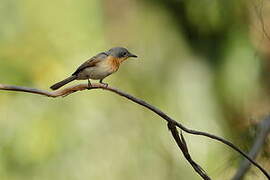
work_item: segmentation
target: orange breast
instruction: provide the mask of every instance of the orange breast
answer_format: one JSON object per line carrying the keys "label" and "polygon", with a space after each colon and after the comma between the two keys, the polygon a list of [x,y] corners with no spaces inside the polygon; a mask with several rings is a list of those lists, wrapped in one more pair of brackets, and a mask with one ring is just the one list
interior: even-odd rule
{"label": "orange breast", "polygon": [[108,62],[110,65],[110,67],[113,72],[117,71],[120,65],[120,63],[119,59],[111,56],[108,57]]}

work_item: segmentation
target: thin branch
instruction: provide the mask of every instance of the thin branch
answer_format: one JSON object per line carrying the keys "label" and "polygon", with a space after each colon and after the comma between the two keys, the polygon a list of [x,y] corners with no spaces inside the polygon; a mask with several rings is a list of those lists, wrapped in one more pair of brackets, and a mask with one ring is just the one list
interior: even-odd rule
{"label": "thin branch", "polygon": [[258,11],[258,8],[255,8],[257,14],[262,27],[262,30],[265,37],[270,41],[270,37],[266,29],[263,16],[263,4],[264,0],[262,0],[260,5],[260,9]]}
{"label": "thin branch", "polygon": [[102,89],[107,90],[113,92],[130,100],[147,108],[161,117],[169,123],[170,123],[176,126],[186,132],[190,134],[204,136],[218,141],[224,144],[225,144],[233,149],[238,152],[247,159],[255,166],[270,180],[270,176],[267,171],[256,162],[244,152],[239,148],[229,141],[215,135],[208,133],[187,128],[185,126],[171,118],[163,112],[157,108],[140,99],[137,98],[117,89],[112,87],[107,87],[101,84],[92,84],[92,87],[89,88],[87,84],[81,84],[69,87],[55,91],[51,92],[37,89],[17,86],[7,85],[0,84],[0,90],[4,90],[17,91],[26,92],[52,97],[66,96],[77,91],[80,91],[88,89]]}
{"label": "thin branch", "polygon": [[[258,124],[258,134],[255,139],[254,143],[248,155],[254,159],[255,159],[264,144],[266,139],[270,132],[270,116],[267,116],[263,121]],[[249,169],[251,164],[250,163],[249,161],[245,160],[243,160],[233,179],[234,180],[241,180]]]}
{"label": "thin branch", "polygon": [[185,141],[184,137],[181,132],[181,137],[180,139],[179,133],[175,125],[170,122],[169,121],[167,125],[175,141],[182,152],[184,156],[191,165],[196,172],[205,180],[211,180],[211,179],[206,173],[191,157],[189,153],[188,148]]}
{"label": "thin branch", "polygon": [[258,1],[255,1],[251,0],[252,5],[254,9],[254,11],[259,21],[259,24],[261,27],[263,35],[262,36],[266,38],[269,42],[270,40],[270,36],[267,31],[267,28],[264,21],[263,12],[264,4],[264,0],[260,0],[257,5],[256,2]]}

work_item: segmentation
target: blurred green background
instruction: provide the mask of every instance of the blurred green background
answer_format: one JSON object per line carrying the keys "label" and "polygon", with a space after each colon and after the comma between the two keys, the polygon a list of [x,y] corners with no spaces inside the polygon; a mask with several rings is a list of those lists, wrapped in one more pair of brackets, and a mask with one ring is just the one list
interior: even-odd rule
{"label": "blurred green background", "polygon": [[[0,83],[27,86],[48,90],[51,85],[73,73],[76,67],[93,55],[115,46],[123,46],[139,56],[138,60],[131,59],[124,64],[117,73],[104,80],[111,85],[134,95],[160,108],[169,115],[190,128],[209,132],[227,138],[248,152],[256,133],[255,125],[270,111],[270,62],[270,42],[263,34],[259,16],[262,15],[266,29],[270,33],[270,2],[253,0],[185,0],[50,0],[46,1],[24,0],[0,0]],[[165,122],[151,112],[114,94],[100,90],[91,90],[73,94],[64,98],[53,99],[31,94],[0,91],[0,180],[39,180],[56,179],[60,180],[103,179],[153,179],[157,180],[172,179],[200,179],[183,157],[167,129]],[[242,157],[224,145],[205,138],[185,135],[192,156],[208,173],[214,179],[230,179],[237,169]],[[270,150],[268,142],[257,160],[269,171]],[[265,179],[256,168],[252,168],[246,179]],[[259,9],[262,14],[256,14]]]}

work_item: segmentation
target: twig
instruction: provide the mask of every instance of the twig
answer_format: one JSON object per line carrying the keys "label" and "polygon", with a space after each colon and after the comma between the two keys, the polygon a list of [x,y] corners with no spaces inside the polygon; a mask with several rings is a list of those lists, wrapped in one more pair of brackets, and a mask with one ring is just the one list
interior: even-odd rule
{"label": "twig", "polygon": [[[270,132],[270,116],[267,116],[263,121],[258,124],[258,134],[255,139],[254,143],[249,153],[248,154],[251,158],[255,159],[262,147],[263,146],[266,139]],[[249,161],[245,160],[243,160],[233,179],[234,180],[241,180],[249,169],[251,164],[250,163]]]}
{"label": "twig", "polygon": [[270,41],[270,37],[266,29],[263,16],[263,4],[264,0],[262,0],[260,5],[260,9],[258,11],[258,8],[255,8],[255,10],[256,12],[262,27],[262,30],[264,35],[268,40],[269,41]]}
{"label": "twig", "polygon": [[180,137],[177,129],[175,125],[170,122],[169,121],[167,125],[169,129],[170,130],[172,135],[178,146],[182,152],[184,156],[191,165],[193,168],[203,179],[207,180],[211,180],[211,179],[201,167],[194,161],[193,160],[190,155],[184,137],[181,132],[181,139]]}
{"label": "twig", "polygon": [[186,132],[190,134],[204,136],[218,141],[222,143],[227,145],[233,149],[238,152],[247,159],[254,165],[270,180],[270,176],[267,171],[256,162],[250,157],[231,142],[215,135],[208,133],[200,131],[188,129],[180,123],[171,118],[163,112],[157,108],[153,106],[142,100],[130,95],[115,88],[111,87],[107,87],[101,84],[92,84],[92,87],[89,88],[87,84],[81,84],[69,87],[55,91],[51,92],[37,89],[17,86],[8,85],[0,84],[0,90],[20,91],[25,92],[26,92],[52,97],[66,96],[77,91],[80,91],[88,89],[102,89],[107,90],[113,92],[130,100],[147,108],[161,117],[169,123],[170,123],[176,126]]}

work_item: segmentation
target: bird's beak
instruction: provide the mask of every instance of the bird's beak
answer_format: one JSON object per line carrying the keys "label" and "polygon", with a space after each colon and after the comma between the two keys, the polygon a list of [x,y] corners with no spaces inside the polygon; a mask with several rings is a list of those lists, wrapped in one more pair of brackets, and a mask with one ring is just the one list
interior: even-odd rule
{"label": "bird's beak", "polygon": [[139,57],[131,53],[129,53],[128,57],[132,57],[136,58]]}

